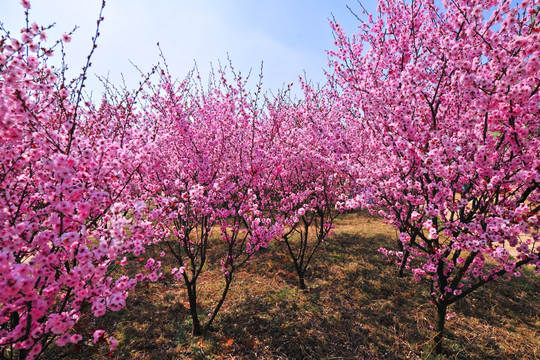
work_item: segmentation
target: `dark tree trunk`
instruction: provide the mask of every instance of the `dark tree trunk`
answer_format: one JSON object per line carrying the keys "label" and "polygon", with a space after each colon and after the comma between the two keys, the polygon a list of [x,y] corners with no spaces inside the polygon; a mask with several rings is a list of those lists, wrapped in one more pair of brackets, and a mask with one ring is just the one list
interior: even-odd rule
{"label": "dark tree trunk", "polygon": [[223,291],[222,296],[220,300],[214,310],[209,320],[206,324],[203,331],[205,333],[210,330],[213,322],[216,316],[223,304],[225,300],[232,281],[232,272],[231,274],[228,278],[227,276],[226,279],[225,287]]}
{"label": "dark tree trunk", "polygon": [[304,290],[308,289],[307,288],[304,277],[304,273],[298,273],[299,277],[299,285],[300,289]]}
{"label": "dark tree trunk", "polygon": [[25,349],[20,349],[19,352],[19,360],[23,360],[27,358],[29,351]]}
{"label": "dark tree trunk", "polygon": [[436,334],[434,339],[435,347],[435,351],[437,355],[442,354],[443,350],[443,341],[445,324],[446,320],[447,308],[447,303],[437,303],[437,319]]}
{"label": "dark tree trunk", "polygon": [[403,255],[403,257],[398,274],[398,277],[404,277],[404,273],[408,258],[410,254],[408,250],[406,250]]}
{"label": "dark tree trunk", "polygon": [[202,328],[199,319],[197,311],[197,302],[196,287],[195,283],[188,283],[187,286],[188,295],[190,307],[190,312],[192,320],[192,334],[195,336],[199,336],[203,334]]}

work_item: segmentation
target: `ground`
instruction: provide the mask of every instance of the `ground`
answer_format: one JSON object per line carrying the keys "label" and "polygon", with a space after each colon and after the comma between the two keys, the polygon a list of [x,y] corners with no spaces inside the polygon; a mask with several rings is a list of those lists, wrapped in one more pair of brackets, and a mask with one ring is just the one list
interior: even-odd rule
{"label": "ground", "polygon": [[[411,276],[398,279],[395,265],[378,252],[379,247],[394,247],[396,236],[395,231],[378,218],[362,213],[345,215],[339,219],[334,233],[320,250],[307,277],[309,290],[298,290],[294,269],[283,245],[277,242],[261,252],[236,275],[230,292],[212,331],[205,337],[199,338],[191,336],[187,297],[184,288],[167,276],[165,282],[141,284],[129,297],[126,308],[116,313],[110,313],[96,321],[83,322],[81,331],[89,333],[97,327],[109,329],[119,342],[118,348],[111,354],[106,343],[77,346],[66,350],[66,358],[87,359],[370,359],[435,359],[431,343],[435,311],[429,300],[425,285],[414,280]],[[531,269],[525,269],[521,278],[484,287],[451,308],[458,315],[447,324],[444,359],[540,359],[540,277],[533,275]],[[201,278],[200,305],[204,308],[217,301],[222,283],[219,270],[209,268]],[[173,268],[172,258],[164,257],[165,269]],[[159,252],[157,248],[149,251]]]}

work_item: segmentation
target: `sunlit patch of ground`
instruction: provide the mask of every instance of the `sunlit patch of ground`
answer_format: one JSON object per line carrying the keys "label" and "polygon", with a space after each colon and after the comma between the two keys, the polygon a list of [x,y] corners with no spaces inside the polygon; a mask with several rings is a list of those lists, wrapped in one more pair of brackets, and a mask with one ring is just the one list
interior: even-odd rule
{"label": "sunlit patch of ground", "polygon": [[[364,214],[349,214],[339,219],[334,233],[317,255],[307,276],[308,291],[300,291],[296,285],[296,273],[283,245],[277,242],[261,252],[237,274],[227,299],[215,323],[215,330],[203,338],[192,338],[187,299],[184,288],[167,275],[166,282],[140,285],[128,300],[128,307],[117,313],[110,313],[93,324],[86,324],[87,328],[107,325],[119,342],[117,350],[109,356],[106,343],[70,349],[69,358],[80,359],[368,359],[433,359],[430,325],[435,314],[424,284],[414,281],[411,277],[397,278],[395,265],[376,250],[385,246],[393,248],[396,242],[394,230],[377,218]],[[487,286],[451,308],[459,316],[449,321],[445,346],[447,359],[540,359],[540,278],[525,268],[520,278]],[[201,278],[200,299],[202,316],[217,301],[222,284],[220,269],[211,269]],[[172,258],[164,257],[165,269],[175,266]],[[124,271],[136,271],[136,263]],[[160,249],[151,250],[158,254]]]}

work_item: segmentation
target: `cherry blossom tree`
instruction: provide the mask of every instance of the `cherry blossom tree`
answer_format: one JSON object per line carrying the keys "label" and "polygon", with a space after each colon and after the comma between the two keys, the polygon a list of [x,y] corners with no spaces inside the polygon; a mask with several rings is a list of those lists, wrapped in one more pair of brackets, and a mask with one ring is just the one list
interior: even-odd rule
{"label": "cherry blossom tree", "polygon": [[540,238],[538,217],[540,194],[539,132],[540,126],[540,26],[538,22],[539,5],[537,1],[521,1],[517,6],[508,1],[466,0],[442,1],[441,9],[430,0],[398,1],[388,0],[379,2],[377,18],[370,15],[359,27],[360,32],[349,39],[338,24],[334,24],[337,49],[332,51],[334,74],[348,111],[344,117],[358,160],[347,158],[351,172],[355,172],[363,189],[355,200],[380,211],[399,232],[403,250],[382,250],[384,254],[395,256],[403,269],[411,269],[416,279],[424,279],[429,285],[431,301],[438,310],[434,341],[436,352],[441,354],[445,322],[449,318],[448,307],[481,287],[497,280],[520,276],[520,268],[527,265],[539,266]]}
{"label": "cherry blossom tree", "polygon": [[[143,135],[127,130],[112,135],[110,128],[112,113],[100,112],[84,101],[83,86],[96,40],[80,77],[71,82],[65,80],[63,69],[55,71],[46,65],[47,59],[71,39],[68,33],[51,47],[46,46],[46,30],[30,22],[17,39],[6,33],[0,38],[0,175],[0,324],[0,353],[2,358],[34,359],[40,357],[54,343],[59,346],[80,342],[84,337],[75,326],[83,315],[102,316],[108,309],[116,311],[124,307],[126,297],[138,280],[125,276],[115,279],[111,275],[116,266],[125,264],[124,254],[142,249],[131,239],[145,237],[145,231],[138,223],[143,206],[133,196],[130,185],[140,163],[132,145]],[[94,336],[95,341],[105,334],[99,329]],[[29,2],[22,1],[28,19]],[[117,123],[127,118],[116,118]]]}
{"label": "cherry blossom tree", "polygon": [[300,288],[306,290],[305,275],[313,257],[327,238],[333,227],[333,222],[340,213],[336,207],[345,194],[348,177],[339,171],[337,165],[335,147],[332,141],[334,133],[339,134],[340,124],[335,124],[334,120],[338,118],[332,99],[325,90],[318,91],[304,83],[304,98],[294,103],[287,101],[285,96],[278,97],[268,105],[271,129],[268,140],[269,158],[275,165],[271,166],[271,181],[267,190],[272,200],[272,212],[277,222],[285,224],[285,228],[280,239],[285,244],[297,274]]}
{"label": "cherry blossom tree", "polygon": [[[155,138],[151,164],[146,171],[151,200],[155,207],[147,218],[155,223],[161,236],[157,239],[167,252],[177,260],[178,266],[171,271],[177,280],[184,283],[187,290],[194,335],[200,335],[207,332],[224,302],[236,271],[254,256],[256,251],[267,246],[268,242],[280,234],[281,224],[271,222],[263,210],[265,193],[259,191],[266,180],[262,175],[265,164],[265,153],[262,148],[260,123],[262,114],[258,108],[257,93],[251,95],[246,89],[245,80],[235,73],[231,84],[224,69],[219,71],[219,78],[206,90],[194,83],[194,77],[176,85],[167,73],[163,70],[160,85],[154,89],[149,101],[152,107],[146,115]],[[200,309],[197,302],[199,277],[209,266],[222,270],[224,284],[221,296],[208,314],[209,318],[203,323]],[[208,249],[216,245],[219,254],[217,260],[209,262]]]}

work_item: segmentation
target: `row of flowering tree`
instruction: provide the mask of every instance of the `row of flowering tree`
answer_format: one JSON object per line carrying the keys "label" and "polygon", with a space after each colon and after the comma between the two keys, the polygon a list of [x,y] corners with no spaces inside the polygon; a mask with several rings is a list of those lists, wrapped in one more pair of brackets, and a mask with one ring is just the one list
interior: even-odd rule
{"label": "row of flowering tree", "polygon": [[[186,286],[194,336],[208,332],[225,299],[237,270],[275,239],[282,240],[286,245],[299,278],[299,288],[306,289],[305,275],[312,258],[328,236],[333,227],[332,223],[339,212],[334,209],[349,180],[335,171],[328,148],[324,154],[320,145],[321,131],[331,125],[327,118],[336,107],[329,103],[321,106],[328,98],[305,87],[306,99],[300,102],[286,101],[286,92],[275,98],[267,98],[260,93],[261,83],[254,92],[247,90],[248,77],[244,79],[230,65],[213,74],[208,87],[204,89],[192,72],[183,82],[173,81],[166,68],[159,71],[161,75],[157,85],[148,87],[145,98],[146,107],[140,122],[147,133],[147,161],[138,170],[144,191],[142,196],[149,205],[146,218],[153,228],[153,242],[161,245],[162,251],[176,260],[177,266],[172,269],[172,275]],[[224,281],[221,294],[207,312],[198,306],[199,277],[203,272],[215,268],[221,269]],[[147,270],[156,271],[160,266],[159,261],[148,259]],[[209,257],[209,247],[217,248],[218,257]]]}
{"label": "row of flowering tree", "polygon": [[[157,244],[178,263],[171,273],[186,286],[195,336],[207,332],[224,302],[235,272],[273,239],[284,239],[290,249],[289,228],[313,228],[316,235],[315,247],[308,253],[304,244],[300,246],[297,271],[304,287],[304,274],[312,256],[331,230],[335,200],[343,181],[322,162],[312,137],[310,153],[302,151],[291,157],[291,145],[308,147],[298,131],[303,127],[308,113],[296,114],[293,106],[281,104],[270,109],[259,91],[251,93],[239,74],[228,80],[224,69],[207,89],[198,85],[190,75],[184,82],[174,82],[164,70],[153,68],[161,73],[154,85],[148,79],[135,91],[116,92],[109,86],[102,101],[96,105],[85,99],[83,88],[102,19],[101,14],[89,57],[80,77],[70,82],[65,77],[65,68],[55,70],[47,65],[48,58],[71,39],[69,34],[47,48],[46,29],[32,23],[22,30],[20,40],[7,33],[1,39],[0,69],[2,154],[0,173],[1,243],[0,345],[2,358],[32,359],[41,357],[52,346],[62,346],[87,340],[77,324],[82,317],[105,315],[107,309],[115,311],[123,309],[128,293],[141,280],[158,281],[163,275],[159,259],[147,258],[141,274],[118,277],[114,269],[143,254],[147,245]],[[203,322],[198,302],[198,280],[202,272],[213,266],[221,269],[224,281],[223,291]],[[209,261],[208,247],[217,245],[220,258]],[[303,164],[295,169],[295,178],[281,170],[294,164]],[[104,329],[95,329],[94,342],[104,336]],[[283,121],[289,111],[299,122]],[[294,197],[300,199],[290,207],[285,204]],[[309,241],[306,229],[301,241]],[[23,2],[28,17],[29,3]],[[116,343],[113,338],[108,338],[113,348]],[[145,108],[137,105],[140,98]],[[279,189],[278,182],[287,186]]]}
{"label": "row of flowering tree", "polygon": [[356,202],[379,211],[399,232],[399,247],[393,250],[381,249],[382,253],[396,258],[401,270],[411,269],[415,278],[427,281],[431,300],[437,310],[435,344],[437,354],[441,353],[445,322],[451,315],[447,308],[480,287],[497,280],[520,276],[520,268],[528,264],[539,266],[540,241],[538,212],[540,207],[540,40],[539,5],[537,1],[522,1],[517,5],[507,1],[467,0],[442,1],[442,9],[431,0],[396,1],[386,0],[378,4],[379,17],[368,15],[358,34],[349,40],[338,24],[333,24],[338,49],[332,52],[334,79],[347,110],[344,116],[356,157],[344,159],[361,186]]}
{"label": "row of flowering tree", "polygon": [[[292,102],[284,93],[270,99],[248,88],[248,81],[232,70],[220,69],[204,88],[192,72],[184,81],[174,81],[165,68],[156,67],[137,90],[114,94],[110,90],[98,105],[84,99],[83,87],[97,39],[80,77],[69,83],[62,71],[47,67],[47,59],[69,36],[47,48],[45,29],[29,23],[17,40],[6,33],[0,41],[0,224],[0,346],[2,358],[36,359],[49,348],[83,341],[77,325],[80,318],[120,310],[138,281],[163,279],[160,259],[147,258],[139,274],[118,277],[114,269],[143,254],[147,246],[160,247],[161,255],[176,260],[171,275],[186,287],[194,335],[207,333],[221,308],[238,270],[273,240],[280,241],[291,257],[301,288],[306,288],[306,272],[332,230],[334,219],[343,208],[364,206],[380,212],[400,233],[397,249],[380,249],[385,254],[396,258],[402,275],[409,268],[417,279],[425,279],[438,314],[435,339],[436,353],[440,353],[449,306],[487,283],[520,275],[519,268],[531,264],[539,267],[540,133],[540,42],[537,19],[538,3],[525,1],[514,7],[505,1],[469,0],[443,1],[441,10],[430,0],[400,1],[386,0],[379,4],[379,18],[369,16],[352,39],[348,39],[337,23],[333,24],[337,48],[331,53],[334,70],[327,87],[318,90],[303,82],[303,99]],[[222,291],[207,310],[200,307],[200,283],[203,272],[217,267],[223,275]],[[104,329],[95,329],[94,342],[104,335]],[[217,249],[217,256],[210,256],[209,249]]]}

